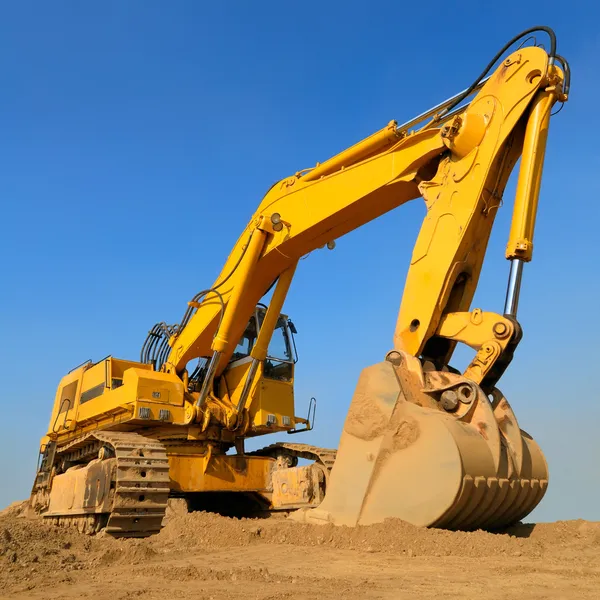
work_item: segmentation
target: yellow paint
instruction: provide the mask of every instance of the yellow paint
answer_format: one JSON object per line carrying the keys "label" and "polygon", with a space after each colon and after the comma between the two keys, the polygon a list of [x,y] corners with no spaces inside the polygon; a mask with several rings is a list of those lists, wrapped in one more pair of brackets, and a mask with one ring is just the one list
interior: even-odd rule
{"label": "yellow paint", "polygon": [[485,312],[475,308],[472,312],[448,313],[442,318],[437,332],[438,336],[462,343],[476,350],[477,354],[464,373],[465,377],[480,385],[490,371],[495,363],[508,346],[515,331],[515,325],[511,320],[495,313]]}
{"label": "yellow paint", "polygon": [[[215,336],[211,345],[211,349],[218,352],[225,352],[230,348],[234,348],[240,336],[231,335],[232,330],[236,322],[239,305],[244,301],[247,291],[257,265],[258,259],[266,237],[266,233],[257,226],[253,231],[244,254],[237,271],[239,281],[237,286],[232,291],[219,328]],[[223,368],[227,364],[227,360],[223,361]]]}
{"label": "yellow paint", "polygon": [[[259,429],[263,433],[285,429],[292,429],[295,423],[294,414],[294,398],[293,379],[288,382],[269,379],[263,376],[263,368],[261,363],[252,386],[246,406],[250,414],[251,423],[254,429]],[[230,393],[231,402],[236,406],[251,363],[251,357],[247,359],[238,361],[223,374]],[[271,413],[275,418],[275,424],[268,425],[268,417]],[[284,425],[283,421],[284,416],[290,417],[290,425]]]}
{"label": "yellow paint", "polygon": [[[475,290],[492,225],[509,175],[522,150],[522,136],[529,109],[536,94],[543,94],[548,80],[531,74],[548,72],[548,55],[540,47],[523,48],[495,72],[460,118],[460,124],[453,136],[449,131],[454,123],[398,137],[389,126],[306,173],[285,178],[270,189],[235,245],[216,283],[226,305],[235,293],[236,307],[235,313],[227,312],[229,344],[221,344],[223,365],[227,362],[257,303],[276,277],[307,253],[405,203],[420,196],[426,201],[427,214],[414,250],[394,338],[395,346],[417,356],[422,352],[426,342],[433,336],[450,299],[457,278],[466,276],[468,280],[461,298],[454,298],[450,311],[467,311]],[[210,295],[201,303],[188,325],[173,342],[167,368],[178,373],[196,356],[209,356],[220,314],[220,304]],[[234,269],[248,243],[254,243],[261,217],[278,213],[286,224],[280,231],[267,235],[250,277],[244,268]],[[539,172],[542,152],[535,161]]]}
{"label": "yellow paint", "polygon": [[208,461],[208,454],[203,455],[195,452],[186,451],[182,448],[178,451],[168,451],[172,490],[180,492],[215,491],[252,491],[268,493],[270,478],[270,473],[274,463],[273,459],[262,457],[243,457],[228,455],[212,455]]}
{"label": "yellow paint", "polygon": [[[496,70],[465,111],[445,124],[428,125],[413,133],[398,133],[395,122],[312,169],[286,177],[270,188],[239,238],[212,287],[218,289],[192,305],[195,311],[187,325],[170,339],[171,351],[162,372],[156,373],[151,366],[109,358],[95,365],[85,365],[64,377],[57,392],[47,437],[63,443],[95,428],[124,428],[148,431],[160,438],[160,432],[179,426],[182,439],[214,441],[211,459],[189,449],[170,455],[172,486],[178,490],[265,490],[271,459],[225,456],[216,449],[231,444],[236,436],[253,436],[294,427],[294,383],[265,378],[262,362],[299,258],[421,195],[428,209],[413,251],[394,335],[394,347],[418,358],[433,338],[441,337],[482,348],[489,332],[484,328],[455,328],[468,315],[495,216],[509,176],[520,155],[524,153],[507,256],[529,261],[550,109],[558,97],[563,74],[555,67],[548,68],[548,56],[542,48],[526,47],[511,56]],[[248,360],[230,366],[230,358],[258,302],[278,279],[263,333]],[[187,364],[195,358],[212,356],[214,350],[220,352],[215,391],[211,390],[205,407],[194,406],[199,394],[187,392]],[[235,410],[253,358],[260,361],[242,415]],[[168,425],[157,420],[161,409],[169,411]],[[98,394],[84,403],[79,400],[94,388]],[[141,419],[139,408],[150,408],[150,419]],[[67,409],[64,404],[67,394],[75,395]],[[290,417],[290,425],[283,426],[283,417]],[[386,257],[394,273],[393,257]]]}
{"label": "yellow paint", "polygon": [[[443,158],[436,174],[431,180],[422,182],[420,188],[427,207],[427,213],[415,246],[405,286],[395,334],[395,347],[417,356],[422,353],[426,343],[435,333],[444,312],[468,311],[477,285],[486,247],[507,180],[522,148],[523,119],[527,119],[527,110],[533,99],[543,86],[541,78],[531,79],[528,74],[536,71],[547,72],[547,54],[540,48],[531,47],[520,50],[520,61],[514,61],[507,67],[501,66],[480,91],[466,112],[479,114],[486,123],[486,131],[479,144],[463,157],[447,155]],[[458,278],[465,278],[466,282],[460,296],[451,297]],[[512,145],[507,145],[507,140],[513,136]]]}
{"label": "yellow paint", "polygon": [[[220,389],[220,394],[222,398],[225,393],[225,387],[229,392],[229,396],[231,403],[237,406],[242,390],[245,381],[252,361],[251,357],[246,357],[245,359],[235,362],[224,372]],[[256,388],[258,377],[256,377],[252,387],[252,391]],[[250,397],[254,394],[251,390]]]}
{"label": "yellow paint", "polygon": [[509,240],[506,252],[506,259],[518,258],[527,262],[531,260],[533,251],[533,238],[541,181],[543,163],[550,119],[551,110],[557,98],[557,92],[552,89],[539,94],[535,99],[525,133],[524,148],[519,174]]}
{"label": "yellow paint", "polygon": [[297,262],[287,269],[280,275],[275,289],[267,310],[256,341],[250,355],[257,360],[264,361],[267,356],[269,343],[280,315],[284,301],[292,281],[296,268]]}
{"label": "yellow paint", "polygon": [[[47,434],[53,439],[62,438],[68,439],[99,427],[117,424],[135,417],[140,406],[149,406],[158,419],[158,411],[167,404],[174,422],[185,423],[183,385],[176,375],[151,371],[151,366],[110,357],[94,365],[86,364],[75,370],[63,378],[58,388]],[[101,392],[98,396],[81,403],[81,394],[100,387]],[[60,409],[72,406],[66,411]]]}
{"label": "yellow paint", "polygon": [[[266,433],[283,429],[291,429],[294,425],[294,398],[293,381],[287,382],[268,379],[264,377],[260,379],[260,383],[253,398],[250,408],[250,414],[253,425],[257,428],[261,428],[262,433]],[[291,419],[291,424],[286,427],[283,423],[283,418],[285,415]],[[274,415],[275,421],[273,425],[268,425],[268,415]]]}

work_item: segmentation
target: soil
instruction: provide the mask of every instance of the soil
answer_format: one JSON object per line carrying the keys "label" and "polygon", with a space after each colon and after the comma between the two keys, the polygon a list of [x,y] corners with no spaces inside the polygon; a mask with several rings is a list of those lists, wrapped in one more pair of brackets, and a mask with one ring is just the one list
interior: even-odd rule
{"label": "soil", "polygon": [[503,533],[442,531],[418,528],[394,519],[383,524],[354,528],[301,524],[280,516],[263,519],[233,519],[206,512],[188,512],[180,500],[171,502],[162,533],[143,540],[116,540],[105,535],[87,536],[70,529],[58,529],[25,514],[25,503],[17,503],[0,513],[0,598],[37,599],[164,599],[231,600],[331,599],[476,598],[497,599],[596,599],[600,597],[600,522],[573,521],[517,526]]}

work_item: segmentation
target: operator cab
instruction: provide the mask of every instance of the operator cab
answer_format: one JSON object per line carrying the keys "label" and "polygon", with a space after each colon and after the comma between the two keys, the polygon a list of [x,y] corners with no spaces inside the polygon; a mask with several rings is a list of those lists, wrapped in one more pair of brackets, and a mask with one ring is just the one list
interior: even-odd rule
{"label": "operator cab", "polygon": [[[287,315],[280,314],[269,344],[267,357],[264,363],[263,376],[269,379],[284,381],[291,381],[293,377],[293,366],[297,360],[296,348],[293,336],[296,332],[296,328]],[[266,307],[258,304],[231,358],[229,366],[237,365],[248,359],[255,343],[266,314]]]}

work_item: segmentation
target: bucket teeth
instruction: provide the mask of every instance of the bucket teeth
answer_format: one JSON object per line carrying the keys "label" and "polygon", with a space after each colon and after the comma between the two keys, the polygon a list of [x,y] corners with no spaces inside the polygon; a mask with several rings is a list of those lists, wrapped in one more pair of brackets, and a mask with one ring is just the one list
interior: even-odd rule
{"label": "bucket teeth", "polygon": [[[409,355],[402,354],[403,360],[397,363],[381,362],[362,371],[348,414],[335,463],[331,472],[324,501],[317,509],[307,511],[293,518],[321,523],[353,525],[380,522],[387,518],[398,518],[418,525],[463,530],[504,528],[524,518],[541,500],[547,487],[548,477],[546,462],[539,447],[531,437],[520,429],[513,411],[501,392],[494,390],[492,403],[478,386],[454,373],[423,373],[419,361]],[[436,394],[436,380],[442,393],[454,386],[469,384],[477,393],[464,403],[448,412]]]}
{"label": "bucket teeth", "polygon": [[465,530],[482,529],[500,529],[508,526],[518,521],[531,512],[541,499],[547,487],[547,480],[502,479],[502,478],[465,476],[458,500],[452,512],[445,515],[432,525],[441,528]]}

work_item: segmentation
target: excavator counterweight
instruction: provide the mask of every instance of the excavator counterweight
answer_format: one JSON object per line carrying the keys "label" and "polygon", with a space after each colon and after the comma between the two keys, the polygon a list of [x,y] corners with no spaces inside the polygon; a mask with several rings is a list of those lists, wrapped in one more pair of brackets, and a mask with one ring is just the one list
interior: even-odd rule
{"label": "excavator counterweight", "polygon": [[[536,26],[510,40],[469,88],[399,127],[395,121],[328,160],[283,179],[270,188],[232,250],[214,284],[192,297],[179,324],[158,323],[149,331],[138,362],[108,357],[96,363],[86,362],[65,375],[58,386],[29,505],[46,519],[90,533],[103,529],[117,537],[147,536],[159,531],[169,496],[185,497],[191,505],[231,511],[231,497],[262,511],[290,511],[294,520],[355,526],[397,517],[417,525],[455,529],[501,529],[525,517],[541,500],[548,485],[548,468],[538,444],[520,428],[512,408],[497,386],[523,335],[516,314],[524,264],[531,260],[542,170],[552,106],[568,99],[570,74],[567,61],[557,54],[554,31]],[[428,209],[413,250],[391,348],[380,363],[365,368],[358,379],[337,451],[299,443],[278,443],[247,453],[244,440],[276,432],[297,433],[313,429],[315,401],[307,419],[295,415],[296,327],[282,309],[301,258],[400,206],[420,196]],[[496,214],[505,203],[504,189],[518,159],[520,163],[512,225],[505,255],[512,264],[503,313],[471,307]],[[450,365],[457,343],[471,347],[475,356],[462,373]],[[549,49],[525,45],[538,30],[550,36]]]}

